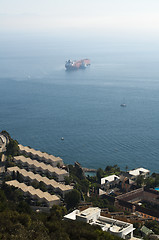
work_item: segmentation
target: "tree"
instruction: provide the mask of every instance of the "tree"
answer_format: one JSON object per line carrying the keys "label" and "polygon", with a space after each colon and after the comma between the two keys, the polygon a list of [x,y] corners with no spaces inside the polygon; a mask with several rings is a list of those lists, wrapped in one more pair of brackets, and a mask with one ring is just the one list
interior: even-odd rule
{"label": "tree", "polygon": [[66,185],[69,185],[71,182],[69,177],[67,176],[65,176],[64,179]]}
{"label": "tree", "polygon": [[90,183],[87,179],[83,179],[82,181],[81,179],[81,188],[82,192],[87,193],[89,189],[89,185]]}
{"label": "tree", "polygon": [[159,226],[158,221],[153,221],[155,220],[151,221],[147,221],[145,224],[146,227],[150,229],[156,234],[158,235],[159,233]]}
{"label": "tree", "polygon": [[10,156],[14,156],[18,155],[19,151],[19,149],[18,142],[16,140],[10,139],[9,143],[7,145],[7,151],[6,152],[7,156],[12,155]]}
{"label": "tree", "polygon": [[142,176],[138,176],[136,182],[138,187],[142,187],[144,184],[144,177]]}
{"label": "tree", "polygon": [[26,227],[30,227],[31,225],[31,218],[28,214],[24,213],[23,213],[19,214],[19,215],[18,219],[20,223]]}
{"label": "tree", "polygon": [[32,212],[32,210],[30,206],[26,201],[22,200],[22,202],[21,200],[17,206],[17,211],[20,213],[24,213],[31,214]]}
{"label": "tree", "polygon": [[0,191],[0,213],[2,210],[3,212],[5,208],[6,210],[7,204],[7,199],[3,191],[1,189]]}
{"label": "tree", "polygon": [[77,207],[77,206],[79,203],[81,199],[81,196],[79,191],[75,189],[65,195],[64,201],[65,201],[67,208],[67,209],[71,209],[72,208]]}
{"label": "tree", "polygon": [[96,175],[99,183],[100,183],[101,178],[104,176],[104,172],[103,169],[99,168],[97,171]]}
{"label": "tree", "polygon": [[112,168],[113,167],[108,165],[105,169],[106,172],[110,172]]}
{"label": "tree", "polygon": [[50,215],[48,219],[51,220],[49,219],[53,220],[52,219],[62,220],[63,216],[66,215],[67,211],[65,207],[56,205],[53,205],[53,206],[50,211]]}
{"label": "tree", "polygon": [[11,138],[8,132],[4,130],[2,130],[1,133],[3,135],[7,138],[8,138],[9,141]]}
{"label": "tree", "polygon": [[108,174],[112,173],[116,174],[116,173],[120,172],[120,167],[119,169],[118,165],[113,165],[115,166],[108,166],[105,168],[105,172]]}

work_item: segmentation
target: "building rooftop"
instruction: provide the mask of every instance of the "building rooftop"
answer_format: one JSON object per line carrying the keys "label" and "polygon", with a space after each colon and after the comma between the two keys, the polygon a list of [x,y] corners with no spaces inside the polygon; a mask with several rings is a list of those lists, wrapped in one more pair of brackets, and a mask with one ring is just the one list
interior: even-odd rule
{"label": "building rooftop", "polygon": [[72,212],[64,216],[64,219],[67,220],[76,220],[77,213],[78,214],[81,212],[77,209]]}
{"label": "building rooftop", "polygon": [[153,231],[150,229],[143,225],[140,230],[140,231],[146,235],[153,234]]}
{"label": "building rooftop", "polygon": [[32,153],[31,154],[36,156],[36,155],[42,158],[48,159],[54,162],[63,162],[61,158],[60,157],[56,157],[47,153],[39,151],[29,147],[21,145],[22,144],[17,145],[19,146],[20,151],[24,151],[28,153]]}
{"label": "building rooftop", "polygon": [[31,186],[27,186],[26,184],[22,183],[20,183],[16,180],[11,180],[13,181],[7,181],[6,184],[12,186],[13,186],[20,189],[24,192],[29,193],[33,196],[37,196],[38,198],[43,199],[46,201],[51,202],[51,201],[60,200],[56,195],[52,195],[47,192],[44,192],[39,189],[36,189]]}
{"label": "building rooftop", "polygon": [[29,165],[40,169],[50,171],[48,172],[54,173],[58,175],[67,175],[68,173],[68,172],[62,169],[60,169],[56,167],[54,167],[48,164],[45,164],[41,162],[39,162],[35,160],[33,160],[29,158],[27,158],[23,156],[15,156],[14,159],[15,161],[19,161],[18,160]]}
{"label": "building rooftop", "polygon": [[100,208],[96,207],[92,208],[94,207],[89,207],[91,208],[88,208],[84,210],[83,211],[78,213],[77,216],[81,216],[85,218],[89,217],[90,215],[98,213],[100,210]]}
{"label": "building rooftop", "polygon": [[18,167],[11,167],[6,170],[9,172],[18,172],[22,175],[27,178],[30,178],[31,180],[35,180],[39,182],[41,182],[41,181],[47,185],[47,186],[51,186],[55,189],[58,189],[62,191],[62,192],[72,190],[73,188],[73,187],[69,185],[65,185],[57,182],[53,179],[50,179],[46,177],[42,177],[42,176],[38,174],[34,174],[33,172],[27,171],[25,169],[21,169]]}
{"label": "building rooftop", "polygon": [[129,174],[134,176],[138,176],[143,173],[147,173],[151,172],[147,169],[143,168],[139,168],[132,170],[128,171]]}
{"label": "building rooftop", "polygon": [[97,225],[101,227],[103,231],[109,231],[109,232],[118,236],[126,238],[125,237],[126,235],[131,234],[131,236],[133,236],[133,232],[134,228],[133,229],[133,224],[121,221],[111,218],[105,217],[100,215],[101,209],[97,207],[90,207],[83,211],[75,210],[69,214],[65,216],[64,215],[64,219],[71,220],[75,220],[84,221],[92,225]]}
{"label": "building rooftop", "polygon": [[104,185],[106,181],[111,182],[112,182],[116,179],[121,179],[116,175],[112,175],[102,178],[101,179],[101,186],[103,183]]}

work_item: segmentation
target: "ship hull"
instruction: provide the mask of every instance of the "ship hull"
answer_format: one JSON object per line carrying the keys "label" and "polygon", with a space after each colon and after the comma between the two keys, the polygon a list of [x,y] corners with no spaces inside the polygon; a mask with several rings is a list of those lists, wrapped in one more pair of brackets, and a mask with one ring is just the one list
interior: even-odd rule
{"label": "ship hull", "polygon": [[83,60],[76,61],[72,61],[70,60],[66,61],[66,62],[65,66],[66,70],[72,71],[73,70],[83,69],[87,68],[90,64],[90,60],[88,59],[81,59]]}

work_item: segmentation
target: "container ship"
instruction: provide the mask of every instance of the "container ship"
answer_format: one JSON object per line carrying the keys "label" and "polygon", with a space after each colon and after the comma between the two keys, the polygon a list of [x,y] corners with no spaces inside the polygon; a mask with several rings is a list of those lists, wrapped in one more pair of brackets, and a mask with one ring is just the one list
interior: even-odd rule
{"label": "container ship", "polygon": [[70,60],[66,61],[65,66],[66,70],[71,70],[84,69],[90,65],[90,60],[88,59],[84,59],[80,60],[77,60],[79,61],[73,60],[74,61]]}

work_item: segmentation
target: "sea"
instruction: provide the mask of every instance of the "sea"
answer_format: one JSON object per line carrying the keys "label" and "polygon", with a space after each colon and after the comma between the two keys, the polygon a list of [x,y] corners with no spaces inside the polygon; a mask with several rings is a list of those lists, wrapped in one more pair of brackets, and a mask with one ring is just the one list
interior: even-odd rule
{"label": "sea", "polygon": [[[159,43],[139,41],[123,41],[100,39],[79,39],[51,37],[45,36],[40,37],[30,36],[22,37],[13,36],[0,38],[0,131],[5,130],[21,144],[61,157],[66,164],[73,164],[76,160],[84,167],[95,169],[117,164],[122,170],[143,167],[149,169],[153,172],[159,172]],[[91,66],[84,70],[72,71],[66,71],[64,66],[67,59],[77,59],[90,58]],[[126,103],[126,107],[120,107],[122,103]]]}

